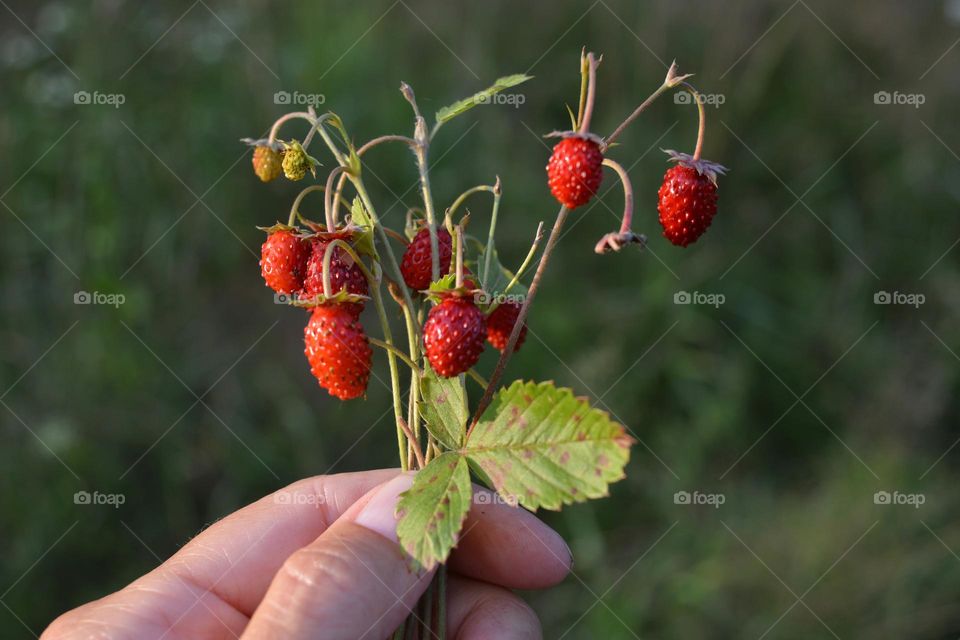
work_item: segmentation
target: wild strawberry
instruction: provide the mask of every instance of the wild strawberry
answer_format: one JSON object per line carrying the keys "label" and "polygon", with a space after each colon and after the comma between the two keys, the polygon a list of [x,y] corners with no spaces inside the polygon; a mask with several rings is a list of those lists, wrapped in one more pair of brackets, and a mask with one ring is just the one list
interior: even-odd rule
{"label": "wild strawberry", "polygon": [[304,283],[310,251],[308,244],[303,240],[294,234],[293,229],[273,227],[262,246],[260,263],[262,275],[267,285],[278,293],[289,294],[300,290]]}
{"label": "wild strawberry", "polygon": [[[502,352],[506,347],[518,317],[522,305],[515,302],[505,301],[497,306],[487,317],[487,341],[495,348]],[[525,339],[527,332],[527,327],[524,322],[514,348],[514,352],[519,350]]]}
{"label": "wild strawberry", "polygon": [[722,174],[727,170],[718,164],[703,160],[694,160],[691,156],[667,150],[670,159],[679,163],[668,169],[658,193],[658,203],[659,219],[663,229],[663,235],[676,245],[685,247],[694,242],[708,229],[717,210],[717,174]]}
{"label": "wild strawberry", "polygon": [[[418,231],[412,242],[408,246],[402,258],[400,270],[407,286],[414,291],[420,291],[428,289],[432,281],[432,264],[431,247],[429,230],[425,228]],[[448,273],[452,255],[452,237],[445,228],[438,228],[437,233],[439,256],[439,270],[441,275]]]}
{"label": "wild strawberry", "polygon": [[[366,295],[370,292],[367,280],[359,266],[355,264],[352,258],[340,247],[335,247],[330,262],[330,272],[331,294],[336,294],[343,290],[350,294]],[[298,293],[301,300],[308,301],[324,294],[323,279],[323,261],[329,242],[318,237],[311,240],[311,251],[306,266],[302,290]],[[345,307],[359,315],[364,307],[362,302],[344,303]]]}
{"label": "wild strawberry", "polygon": [[372,352],[364,329],[353,313],[340,304],[317,306],[304,330],[305,352],[313,374],[318,380],[319,384],[332,395],[342,400],[348,400],[364,395],[370,375]]}
{"label": "wild strawberry", "polygon": [[263,145],[255,146],[252,159],[252,163],[255,173],[263,182],[267,182],[271,181],[279,176],[282,170],[282,157],[280,153],[269,146]]}
{"label": "wild strawberry", "polygon": [[282,162],[282,168],[285,176],[292,181],[298,181],[304,178],[308,170],[316,177],[316,168],[319,162],[307,154],[305,150],[298,141],[294,140],[285,144]]}
{"label": "wild strawberry", "polygon": [[484,348],[484,340],[486,333],[485,316],[475,305],[469,297],[450,296],[431,309],[423,328],[425,353],[432,367],[440,376],[449,378],[469,370],[477,361]]}
{"label": "wild strawberry", "polygon": [[547,166],[548,180],[551,192],[560,203],[570,210],[587,203],[596,193],[602,181],[602,168],[603,156],[596,141],[588,137],[575,135],[562,139],[554,148]]}

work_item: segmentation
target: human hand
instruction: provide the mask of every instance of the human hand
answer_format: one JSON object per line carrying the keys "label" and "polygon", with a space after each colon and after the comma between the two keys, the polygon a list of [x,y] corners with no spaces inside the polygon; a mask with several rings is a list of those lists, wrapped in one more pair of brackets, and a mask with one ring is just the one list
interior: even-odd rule
{"label": "human hand", "polygon": [[[430,582],[433,573],[413,573],[397,541],[394,513],[398,495],[409,487],[413,476],[392,469],[307,478],[260,500],[213,524],[160,566],[119,591],[60,615],[46,630],[40,640],[63,640],[92,637],[127,638],[282,638],[379,639],[387,637],[404,620]],[[571,553],[559,535],[527,511],[490,500],[484,505],[474,500],[457,547],[448,562],[448,638],[468,639],[540,638],[540,624],[531,608],[508,589],[534,589],[552,586],[564,578],[571,566]]]}

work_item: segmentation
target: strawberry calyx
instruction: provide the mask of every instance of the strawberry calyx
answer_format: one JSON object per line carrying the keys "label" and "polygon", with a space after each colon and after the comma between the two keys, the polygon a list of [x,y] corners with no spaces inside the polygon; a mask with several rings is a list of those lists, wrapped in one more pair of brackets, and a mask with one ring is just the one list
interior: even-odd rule
{"label": "strawberry calyx", "polygon": [[590,132],[579,132],[570,130],[564,131],[556,131],[556,130],[542,136],[545,138],[560,138],[564,139],[569,138],[580,138],[591,141],[601,146],[604,141],[602,137]]}
{"label": "strawberry calyx", "polygon": [[728,170],[725,166],[708,160],[700,159],[696,159],[691,155],[667,149],[660,149],[668,155],[668,161],[676,162],[680,165],[696,170],[701,175],[705,175],[715,186],[717,183],[717,176],[725,174]]}
{"label": "strawberry calyx", "polygon": [[289,305],[301,308],[312,309],[321,306],[350,303],[357,304],[362,304],[371,299],[369,296],[350,293],[345,289],[341,289],[340,291],[328,297],[321,293],[309,298],[298,297],[287,301]]}

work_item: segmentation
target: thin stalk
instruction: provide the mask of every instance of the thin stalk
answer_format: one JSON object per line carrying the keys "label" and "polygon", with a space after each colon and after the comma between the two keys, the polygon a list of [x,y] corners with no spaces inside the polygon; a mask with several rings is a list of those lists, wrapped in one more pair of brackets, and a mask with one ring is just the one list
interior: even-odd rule
{"label": "thin stalk", "polygon": [[439,245],[436,224],[436,218],[429,176],[428,163],[429,139],[426,132],[426,126],[424,118],[418,115],[416,119],[415,132],[415,138],[418,144],[415,149],[420,180],[422,196],[430,238],[431,254],[431,265],[432,281],[438,280],[440,276],[439,261]]}
{"label": "thin stalk", "polygon": [[596,89],[596,74],[600,61],[595,56],[593,52],[590,52],[586,55],[588,68],[588,82],[586,99],[584,108],[579,121],[578,133],[583,134],[588,134],[594,108]]}
{"label": "thin stalk", "polygon": [[423,453],[420,447],[419,442],[407,423],[401,419],[400,425],[405,434],[406,435],[415,455],[420,468],[422,469],[426,464]]}
{"label": "thin stalk", "polygon": [[481,276],[481,281],[485,287],[489,283],[488,278],[491,267],[494,248],[495,231],[497,223],[499,209],[502,192],[500,186],[500,180],[498,175],[494,190],[494,198],[491,215],[491,219],[488,234],[488,239],[486,248],[484,252],[484,264]]}
{"label": "thin stalk", "polygon": [[692,160],[697,161],[700,159],[705,136],[706,122],[705,107],[702,98],[695,88],[689,83],[684,81],[680,85],[691,94],[698,108],[698,134],[695,149]]}
{"label": "thin stalk", "polygon": [[410,146],[417,145],[416,141],[409,137],[398,135],[384,135],[369,141],[360,147],[357,151],[357,155],[361,156],[371,149],[381,144],[394,141],[403,142]]}
{"label": "thin stalk", "polygon": [[661,95],[670,89],[669,85],[664,83],[636,108],[633,113],[616,128],[611,134],[606,137],[601,145],[601,151],[605,151],[628,126]]}
{"label": "thin stalk", "polygon": [[346,168],[340,164],[332,170],[328,176],[325,189],[324,206],[325,221],[328,233],[336,230],[336,222],[333,216],[333,196],[334,192],[333,183],[334,179],[340,174],[346,173]]}
{"label": "thin stalk", "polygon": [[382,348],[399,358],[410,367],[411,371],[415,374],[420,374],[420,369],[410,357],[401,350],[395,346],[375,338],[368,338],[370,343]]}
{"label": "thin stalk", "polygon": [[506,365],[514,351],[530,307],[535,297],[545,270],[569,213],[567,207],[561,207],[559,211],[550,235],[525,299],[519,313],[507,344],[504,349],[474,415],[466,435],[468,439],[483,413],[491,402],[496,388],[502,378]]}
{"label": "thin stalk", "polygon": [[437,640],[446,640],[446,620],[447,616],[446,607],[447,585],[447,566],[443,563],[439,568],[436,575],[438,595],[437,612]]}
{"label": "thin stalk", "polygon": [[455,240],[456,261],[455,264],[455,285],[458,289],[463,286],[463,259],[464,261],[463,236],[462,227],[458,225],[455,230],[456,231]]}
{"label": "thin stalk", "polygon": [[519,280],[524,274],[535,255],[543,236],[543,222],[541,221],[538,226],[535,238],[524,260],[516,273],[504,289],[503,293],[508,293],[511,288],[516,285]]}
{"label": "thin stalk", "polygon": [[288,222],[288,226],[293,226],[297,216],[299,215],[299,207],[306,195],[315,191],[324,191],[325,187],[321,185],[311,185],[302,190],[296,197],[291,207]]}
{"label": "thin stalk", "polygon": [[[497,187],[488,185],[479,185],[470,188],[459,195],[447,211],[447,215],[452,217],[457,210],[466,200],[470,196],[476,193],[483,192],[488,192],[495,193]],[[496,183],[499,184],[499,177]]]}
{"label": "thin stalk", "polygon": [[404,282],[398,263],[383,226],[380,222],[372,202],[362,180],[358,177],[351,176],[351,180],[367,210],[374,225],[380,236],[381,242],[384,246],[389,265],[392,271],[393,278],[400,288],[403,295],[404,302],[409,308],[413,308],[412,300],[409,291]]}
{"label": "thin stalk", "polygon": [[581,52],[581,67],[580,71],[581,77],[581,82],[579,99],[578,104],[578,111],[575,126],[578,128],[583,117],[586,101],[587,88],[588,86],[589,67],[585,53],[585,47]]}
{"label": "thin stalk", "polygon": [[309,121],[312,127],[315,124],[316,118],[311,114],[307,112],[291,112],[280,117],[272,126],[269,135],[268,140],[271,144],[276,140],[280,127],[287,122],[294,119],[303,119]]}
{"label": "thin stalk", "polygon": [[471,368],[466,373],[469,377],[475,381],[482,388],[486,388],[488,385],[488,381],[479,374],[476,370]]}
{"label": "thin stalk", "polygon": [[[407,446],[403,429],[402,404],[396,354],[392,350],[387,352],[391,379],[391,391],[393,399],[395,421],[397,426],[398,445],[401,468],[405,471],[409,469],[408,459],[405,453]],[[377,286],[370,286],[371,294],[383,332],[384,342],[392,346],[393,342],[392,334],[385,311],[378,281]]]}

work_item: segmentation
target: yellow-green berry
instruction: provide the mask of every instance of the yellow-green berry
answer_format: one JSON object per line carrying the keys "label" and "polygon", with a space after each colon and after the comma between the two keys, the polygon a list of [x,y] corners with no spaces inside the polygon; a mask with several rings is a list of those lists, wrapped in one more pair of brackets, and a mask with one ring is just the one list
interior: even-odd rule
{"label": "yellow-green berry", "polygon": [[257,146],[254,150],[252,161],[255,174],[264,182],[271,181],[279,176],[282,169],[281,165],[282,159],[281,154],[277,151],[267,146]]}
{"label": "yellow-green berry", "polygon": [[285,144],[285,150],[283,155],[282,168],[285,176],[292,181],[298,181],[302,179],[306,176],[307,171],[314,172],[315,161],[308,155],[299,142],[295,140]]}

